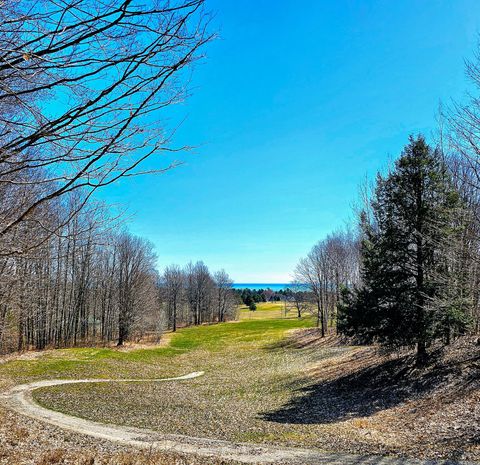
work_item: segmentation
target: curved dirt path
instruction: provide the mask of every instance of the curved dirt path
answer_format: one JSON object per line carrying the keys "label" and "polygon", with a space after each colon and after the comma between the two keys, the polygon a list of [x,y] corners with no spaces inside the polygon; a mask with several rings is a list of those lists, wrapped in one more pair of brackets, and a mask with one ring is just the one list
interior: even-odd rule
{"label": "curved dirt path", "polygon": [[[281,464],[281,463],[309,465],[321,464],[338,465],[429,465],[461,462],[431,461],[389,457],[323,453],[313,450],[259,445],[244,443],[236,443],[220,440],[190,437],[182,435],[164,434],[151,430],[104,424],[68,415],[42,407],[33,400],[32,392],[39,388],[69,384],[117,382],[167,382],[188,380],[202,376],[205,372],[193,372],[183,376],[157,379],[92,379],[70,380],[44,380],[16,386],[0,395],[7,407],[18,413],[70,431],[137,448],[162,451],[173,451],[184,454],[194,454],[202,456],[234,460],[245,463]],[[461,464],[467,465],[467,461]]]}

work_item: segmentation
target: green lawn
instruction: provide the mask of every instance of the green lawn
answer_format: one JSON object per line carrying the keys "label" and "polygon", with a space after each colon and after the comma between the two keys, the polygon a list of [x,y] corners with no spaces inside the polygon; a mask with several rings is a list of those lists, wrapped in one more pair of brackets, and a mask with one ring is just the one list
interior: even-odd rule
{"label": "green lawn", "polygon": [[283,302],[268,302],[264,303],[257,303],[257,310],[252,311],[246,306],[240,306],[240,320],[265,319],[282,319],[286,317],[288,318],[295,317],[291,311],[285,315],[285,307]]}
{"label": "green lawn", "polygon": [[29,357],[0,364],[0,381],[1,385],[52,378],[84,378],[88,377],[99,378],[107,377],[116,378],[135,377],[139,378],[148,377],[154,378],[181,374],[193,364],[187,361],[196,359],[196,355],[190,353],[207,350],[213,352],[230,350],[233,346],[238,350],[245,348],[245,344],[267,345],[283,337],[285,332],[291,329],[313,326],[314,322],[311,318],[298,319],[293,317],[276,319],[276,315],[282,305],[265,303],[259,305],[254,318],[250,319],[248,314],[241,310],[241,317],[239,322],[184,328],[179,330],[171,339],[170,343],[167,347],[149,348],[127,351],[120,351],[115,348],[78,348],[47,351],[43,353],[32,353]]}
{"label": "green lawn", "polygon": [[[112,351],[90,352],[90,362],[76,360],[75,376],[79,376],[80,370],[96,370],[103,375],[110,375],[117,366],[122,366],[116,377],[156,377],[184,374],[192,371],[205,370],[205,376],[184,382],[103,384],[58,386],[34,391],[36,400],[47,407],[94,420],[154,429],[164,432],[242,441],[265,441],[303,444],[313,433],[302,427],[293,432],[289,426],[266,421],[260,416],[275,408],[279,408],[291,399],[295,392],[310,382],[304,371],[319,360],[337,354],[338,348],[320,350],[287,348],[279,344],[291,330],[313,327],[315,320],[310,317],[299,319],[292,316],[285,318],[274,318],[283,305],[277,304],[260,304],[254,319],[243,313],[240,321],[222,324],[185,328],[173,336],[168,347],[123,353]],[[86,352],[70,351],[78,358]],[[74,372],[66,367],[66,376]]]}
{"label": "green lawn", "polygon": [[333,429],[329,432],[329,425],[290,424],[267,420],[268,414],[286,405],[313,382],[307,371],[317,364],[348,349],[335,347],[297,347],[281,343],[294,335],[291,331],[312,328],[316,320],[309,316],[299,319],[291,312],[285,317],[282,303],[260,303],[255,313],[241,308],[239,321],[221,324],[184,328],[173,334],[167,346],[126,351],[106,348],[84,348],[48,351],[31,359],[11,361],[0,365],[1,387],[40,379],[55,378],[156,378],[182,375],[194,371],[206,371],[203,377],[187,381],[131,383],[79,384],[43,388],[34,392],[34,397],[40,404],[52,409],[97,421],[148,428],[165,432],[232,440],[316,446],[328,449],[329,438],[337,434]]}

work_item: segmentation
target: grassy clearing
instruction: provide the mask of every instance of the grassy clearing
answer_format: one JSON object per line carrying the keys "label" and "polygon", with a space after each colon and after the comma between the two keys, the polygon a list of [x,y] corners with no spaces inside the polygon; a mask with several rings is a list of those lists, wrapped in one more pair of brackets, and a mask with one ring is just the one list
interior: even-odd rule
{"label": "grassy clearing", "polygon": [[309,318],[299,320],[295,318],[275,319],[279,304],[259,304],[258,312],[262,314],[262,318],[247,319],[243,317],[240,322],[218,325],[207,325],[182,329],[172,336],[170,344],[166,347],[146,348],[129,351],[120,351],[114,348],[80,348],[46,351],[30,358],[13,360],[0,365],[0,381],[1,385],[53,378],[123,378],[127,377],[138,378],[153,378],[183,374],[185,370],[198,365],[197,352],[206,351],[216,352],[230,349],[235,345],[240,352],[245,344],[256,343],[255,347],[275,341],[283,337],[285,332],[291,329],[313,326],[313,321]]}
{"label": "grassy clearing", "polygon": [[250,320],[271,319],[275,319],[294,318],[293,313],[292,313],[285,315],[285,307],[283,302],[266,302],[257,304],[257,311],[252,311],[246,306],[242,305],[240,308],[240,320]]}
{"label": "grassy clearing", "polygon": [[[239,322],[182,329],[172,336],[169,346],[123,352],[112,349],[74,349],[49,352],[31,360],[17,360],[0,365],[3,382],[9,384],[47,378],[109,377],[114,378],[153,378],[184,374],[192,371],[205,370],[205,377],[184,382],[102,384],[59,386],[35,391],[34,398],[46,407],[97,421],[148,428],[163,432],[241,441],[312,447],[337,452],[399,454],[432,458],[441,457],[479,459],[480,448],[475,441],[475,422],[480,419],[480,401],[478,389],[461,394],[460,388],[448,385],[448,373],[459,368],[469,376],[467,366],[474,372],[471,344],[459,348],[458,354],[434,372],[447,374],[431,389],[415,394],[412,385],[395,377],[405,369],[403,360],[378,355],[372,348],[343,347],[334,337],[320,339],[312,317],[298,319],[291,315],[284,318],[282,303],[259,304],[256,313],[243,308]],[[432,378],[431,373],[419,373],[417,382],[421,385]],[[457,402],[446,401],[449,392],[454,392]],[[470,361],[465,365],[465,353]]]}
{"label": "grassy clearing", "polygon": [[[85,386],[81,385],[61,386],[35,391],[35,399],[47,407],[77,415],[81,417],[118,424],[152,428],[164,432],[242,441],[290,442],[289,427],[266,421],[260,417],[272,408],[279,408],[292,397],[294,389],[306,386],[305,369],[324,358],[332,356],[344,349],[332,348],[320,351],[285,348],[279,344],[290,330],[313,327],[314,320],[310,318],[267,318],[278,310],[278,305],[259,305],[259,312],[268,317],[261,319],[244,319],[235,323],[187,328],[180,331],[172,338],[168,358],[163,358],[164,349],[152,351],[156,363],[174,364],[177,371],[205,370],[206,374],[203,378],[183,382],[161,383],[144,383],[140,386],[130,383]],[[171,359],[171,350],[178,351],[176,357]]]}
{"label": "grassy clearing", "polygon": [[[0,363],[0,390],[21,383],[50,378],[153,378],[180,375],[200,369],[228,378],[229,373],[222,367],[227,359],[236,357],[237,353],[254,353],[262,344],[275,343],[282,339],[285,332],[295,328],[311,326],[312,321],[291,319],[280,321],[274,320],[266,321],[248,321],[183,329],[172,335],[169,346],[120,351],[113,348],[80,348],[24,354],[16,359]],[[117,445],[99,444],[91,439],[49,428],[29,419],[19,418],[9,411],[0,408],[0,463],[84,463],[79,457],[96,456],[95,463],[166,463],[191,464],[195,463],[222,464],[228,462],[219,460],[202,461],[194,458],[183,461],[175,457],[176,462],[149,458],[144,462],[139,459],[137,453],[129,453],[120,460]],[[95,411],[101,417],[100,411],[108,404],[115,403],[120,410],[138,409],[129,401],[141,398],[141,391],[150,383],[142,383],[139,390],[133,393],[131,397],[124,391],[125,397],[116,400],[109,396],[117,391],[114,384],[108,386],[113,389],[103,394],[96,392],[92,385],[86,385],[85,390],[60,392],[55,390],[46,392],[46,396],[53,395],[56,400],[46,402],[50,407],[79,415],[83,414],[62,404],[71,393],[80,397],[75,403],[79,403],[84,395],[91,396],[96,400],[86,407],[85,417],[91,417]],[[57,450],[68,451],[59,455],[67,458],[57,461],[44,461],[44,457],[57,454]],[[150,401],[145,398],[146,402],[137,408],[148,410]],[[143,411],[142,416],[149,417],[148,412]],[[187,386],[187,382],[177,385]],[[121,384],[119,389],[128,386]],[[38,396],[42,397],[43,393],[39,391]],[[22,455],[17,457],[21,449]],[[85,463],[93,463],[86,459]]]}

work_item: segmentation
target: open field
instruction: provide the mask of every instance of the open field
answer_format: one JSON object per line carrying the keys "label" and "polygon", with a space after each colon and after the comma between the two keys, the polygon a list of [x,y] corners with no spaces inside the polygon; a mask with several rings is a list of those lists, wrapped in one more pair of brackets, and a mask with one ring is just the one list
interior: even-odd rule
{"label": "open field", "polygon": [[244,305],[240,306],[240,320],[250,320],[273,319],[282,319],[286,317],[290,317],[294,316],[292,311],[288,313],[290,314],[285,315],[285,307],[283,302],[267,302],[263,303],[257,303],[257,310],[251,311],[248,307]]}
{"label": "open field", "polygon": [[[409,367],[408,358],[380,356],[373,349],[344,346],[333,336],[321,341],[312,318],[283,317],[283,304],[260,304],[256,313],[241,309],[241,322],[186,328],[173,335],[168,346],[127,351],[111,349],[73,349],[47,352],[6,362],[0,366],[2,388],[41,379],[68,378],[156,378],[182,375],[189,372],[203,370],[206,375],[188,382],[77,384],[43,388],[34,392],[35,401],[49,408],[100,422],[151,429],[166,433],[235,441],[315,448],[325,451],[377,454],[392,454],[428,458],[480,459],[479,433],[480,401],[478,386],[478,348],[460,346],[437,362],[444,369],[419,373]],[[454,387],[449,384],[450,375],[461,369],[463,376]],[[28,438],[30,432],[18,419],[17,428]],[[462,401],[450,402],[449,395],[453,388]],[[403,377],[406,367],[413,382],[408,384]]]}

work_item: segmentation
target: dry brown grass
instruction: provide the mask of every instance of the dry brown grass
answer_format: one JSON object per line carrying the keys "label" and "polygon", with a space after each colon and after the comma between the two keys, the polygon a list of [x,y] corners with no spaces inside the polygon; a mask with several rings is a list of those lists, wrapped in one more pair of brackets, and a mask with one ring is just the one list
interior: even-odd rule
{"label": "dry brown grass", "polygon": [[[290,326],[261,325],[254,331],[254,325],[262,321],[187,330],[192,337],[175,340],[179,354],[168,353],[168,357],[137,357],[135,352],[116,353],[115,364],[107,371],[134,369],[138,376],[158,374],[159,370],[180,374],[202,368],[207,372],[204,378],[186,383],[99,385],[74,385],[44,390],[35,394],[46,405],[97,420],[150,428],[163,432],[293,446],[314,447],[328,451],[368,454],[392,454],[416,457],[480,460],[480,405],[479,372],[480,347],[468,338],[458,340],[444,351],[435,351],[431,364],[420,371],[416,368],[410,353],[386,355],[371,347],[344,347],[344,342],[331,335],[321,340],[317,330],[312,328],[294,329]],[[0,464],[34,464],[41,460],[56,460],[55,450],[66,451],[58,455],[58,463],[137,464],[219,465],[227,462],[181,456],[139,452],[51,428],[29,419],[20,419],[0,409]],[[70,357],[81,358],[76,378],[110,361],[102,351],[102,358],[81,351],[68,353]],[[202,346],[188,346],[206,334],[208,338]],[[54,363],[55,369],[64,369],[61,365]]]}
{"label": "dry brown grass", "polygon": [[[235,462],[222,460],[213,458],[203,459],[191,456],[187,457],[179,454],[173,453],[129,452],[114,453],[112,454],[94,455],[90,452],[70,452],[64,449],[54,449],[43,454],[35,465],[57,465],[61,464],[70,465],[236,465]],[[11,464],[16,465],[16,461]]]}
{"label": "dry brown grass", "polygon": [[386,355],[371,347],[345,347],[333,334],[322,340],[316,328],[288,331],[288,337],[261,347],[245,346],[250,350],[238,350],[238,342],[215,353],[197,352],[207,372],[204,378],[185,383],[101,385],[91,386],[87,391],[83,385],[62,386],[41,391],[36,394],[42,403],[95,420],[158,430],[164,432],[231,440],[318,448],[328,451],[340,451],[353,453],[394,454],[430,458],[480,458],[476,425],[480,420],[478,385],[467,381],[474,378],[477,346],[467,339],[460,340],[441,353],[434,354],[431,365],[422,370],[416,369],[412,355],[408,352]]}

